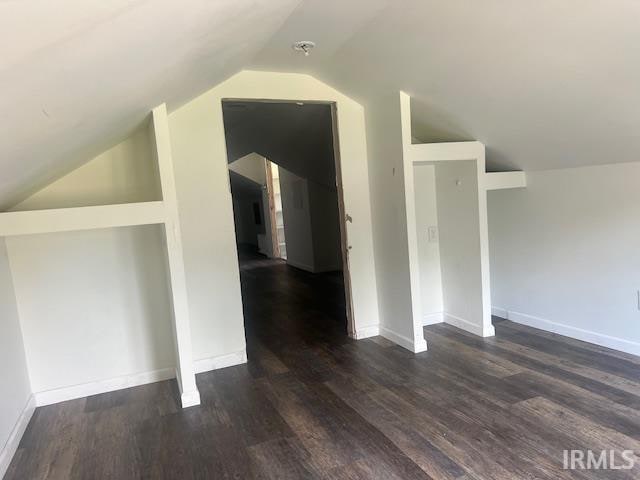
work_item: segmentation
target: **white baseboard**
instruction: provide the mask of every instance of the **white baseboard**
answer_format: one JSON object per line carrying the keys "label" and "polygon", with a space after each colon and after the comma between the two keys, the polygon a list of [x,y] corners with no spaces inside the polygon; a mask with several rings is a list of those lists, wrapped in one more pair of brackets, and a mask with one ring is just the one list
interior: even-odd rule
{"label": "white baseboard", "polygon": [[196,390],[189,392],[183,392],[181,395],[181,404],[182,408],[186,408],[194,406],[200,405],[201,401],[199,392],[196,388]]}
{"label": "white baseboard", "polygon": [[640,343],[587,330],[563,324],[531,315],[512,311],[506,311],[508,319],[514,322],[569,337],[579,340],[635,355],[640,355]]}
{"label": "white baseboard", "polygon": [[444,322],[451,325],[479,336],[484,337],[489,337],[495,335],[495,330],[492,325],[486,326],[478,325],[472,322],[457,316],[448,313],[444,313]]}
{"label": "white baseboard", "polygon": [[423,326],[426,326],[441,323],[444,321],[444,313],[442,312],[435,312],[433,313],[428,313],[423,315]]}
{"label": "white baseboard", "polygon": [[[176,369],[172,367],[129,375],[93,382],[33,393],[38,407],[89,396],[171,379],[176,377]],[[246,350],[233,353],[194,361],[195,374],[235,365],[247,362]],[[192,402],[194,397],[192,392],[185,393],[189,398],[187,403]]]}
{"label": "white baseboard", "polygon": [[427,344],[423,337],[421,340],[423,341],[414,342],[414,340],[407,337],[403,335],[397,333],[383,326],[380,326],[380,335],[397,344],[415,353],[423,352],[427,350]]}
{"label": "white baseboard", "polygon": [[12,459],[16,452],[22,437],[36,408],[36,402],[34,396],[30,395],[25,405],[12,430],[6,443],[0,452],[0,479],[3,478],[8,469]]}
{"label": "white baseboard", "polygon": [[36,404],[38,407],[89,396],[113,391],[147,384],[170,379],[175,378],[175,369],[172,367],[152,371],[122,376],[104,380],[43,391],[34,393]]}
{"label": "white baseboard", "polygon": [[380,329],[379,325],[371,325],[373,326],[368,326],[357,329],[353,338],[358,340],[372,337],[380,335]]}
{"label": "white baseboard", "polygon": [[246,349],[229,354],[201,359],[194,361],[194,369],[197,374],[241,364],[247,363],[247,358]]}

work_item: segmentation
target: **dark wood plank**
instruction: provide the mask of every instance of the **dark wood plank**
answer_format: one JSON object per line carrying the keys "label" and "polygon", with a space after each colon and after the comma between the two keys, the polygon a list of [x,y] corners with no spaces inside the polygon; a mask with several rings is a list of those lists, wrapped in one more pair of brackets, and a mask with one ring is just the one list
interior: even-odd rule
{"label": "dark wood plank", "polygon": [[426,479],[471,480],[640,478],[639,467],[630,471],[567,471],[562,468],[563,449],[640,449],[640,358],[504,321],[497,322],[497,337],[484,339],[443,324],[425,328],[430,351],[415,355],[380,337],[355,342],[346,336],[344,298],[339,273],[313,275],[255,255],[243,255],[241,271],[249,364],[197,375],[203,405],[185,410],[180,409],[175,381],[162,382],[36,409],[5,479],[280,479]]}

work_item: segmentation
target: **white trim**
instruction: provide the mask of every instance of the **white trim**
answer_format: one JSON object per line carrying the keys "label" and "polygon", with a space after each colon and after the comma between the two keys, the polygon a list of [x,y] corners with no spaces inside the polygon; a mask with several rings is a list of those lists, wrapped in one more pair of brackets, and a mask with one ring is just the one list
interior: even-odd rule
{"label": "white trim", "polygon": [[518,312],[508,311],[508,318],[513,322],[555,333],[590,343],[635,355],[640,355],[640,343],[587,330],[555,322],[550,320]]}
{"label": "white trim", "polygon": [[189,392],[181,392],[181,404],[182,408],[186,408],[194,406],[200,405],[201,401],[199,391],[197,390],[193,390]]}
{"label": "white trim", "polygon": [[444,315],[444,322],[451,325],[479,336],[484,337],[489,337],[495,335],[495,330],[493,326],[487,327],[480,325],[478,325],[468,320],[453,315],[445,312]]}
{"label": "white trim", "polygon": [[513,171],[511,172],[488,172],[484,174],[484,186],[486,190],[496,190],[520,188],[525,188],[527,185],[525,172],[521,171]]}
{"label": "white trim", "polygon": [[501,318],[505,319],[509,319],[509,311],[503,308],[492,306],[492,315]]}
{"label": "white trim", "polygon": [[414,163],[438,161],[450,161],[473,160],[484,154],[484,146],[481,142],[475,141],[467,141],[463,142],[449,142],[416,144],[408,144],[406,147],[410,162]]}
{"label": "white trim", "polygon": [[58,388],[34,393],[35,400],[38,407],[89,396],[142,385],[175,378],[175,369],[172,367],[145,372],[117,377],[99,381]]}
{"label": "white trim", "polygon": [[92,206],[42,210],[8,212],[0,213],[0,236],[5,236],[74,231],[118,227],[165,223],[165,206],[163,201],[152,201],[125,204]]}
{"label": "white trim", "polygon": [[444,313],[442,312],[434,312],[432,313],[427,313],[423,315],[423,326],[426,326],[440,323],[444,322]]}
{"label": "white trim", "polygon": [[194,362],[194,367],[195,373],[201,373],[237,365],[247,363],[247,356],[246,351],[244,348],[243,350],[229,354],[212,357],[196,360]]}
{"label": "white trim", "polygon": [[403,335],[401,335],[383,326],[380,326],[380,335],[397,344],[415,353],[423,352],[427,350],[427,344],[424,338],[415,342],[411,339]]}
{"label": "white trim", "polygon": [[[83,398],[89,396],[176,378],[176,369],[172,367],[129,375],[122,376],[104,380],[43,391],[34,393],[35,405],[39,407],[74,399]],[[198,360],[194,362],[194,370],[198,373],[229,367],[247,362],[246,349],[232,353]],[[184,407],[193,405],[189,403],[200,397],[197,390],[191,390],[180,394]]]}
{"label": "white trim", "polygon": [[12,459],[16,452],[22,437],[36,408],[36,404],[34,396],[30,395],[8,438],[6,443],[0,452],[0,479],[3,478],[8,469]]}
{"label": "white trim", "polygon": [[165,226],[164,230],[166,245],[170,291],[172,296],[171,304],[173,309],[172,324],[176,350],[176,374],[178,385],[183,401],[183,406],[191,406],[199,397],[195,378],[189,308],[180,219],[172,154],[167,109],[164,103],[152,109],[149,132],[152,139],[160,177],[161,190],[166,212]]}
{"label": "white trim", "polygon": [[353,338],[357,340],[368,338],[380,335],[380,329],[379,325],[373,325],[357,329]]}

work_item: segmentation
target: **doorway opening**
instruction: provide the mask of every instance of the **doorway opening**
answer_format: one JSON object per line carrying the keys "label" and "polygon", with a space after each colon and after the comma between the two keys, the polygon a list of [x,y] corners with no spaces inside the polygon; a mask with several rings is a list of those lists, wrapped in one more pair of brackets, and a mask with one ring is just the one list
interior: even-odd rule
{"label": "doorway opening", "polygon": [[348,251],[335,110],[334,103],[250,100],[224,99],[222,105],[240,270],[248,349],[257,337],[311,341],[342,337],[353,333]]}

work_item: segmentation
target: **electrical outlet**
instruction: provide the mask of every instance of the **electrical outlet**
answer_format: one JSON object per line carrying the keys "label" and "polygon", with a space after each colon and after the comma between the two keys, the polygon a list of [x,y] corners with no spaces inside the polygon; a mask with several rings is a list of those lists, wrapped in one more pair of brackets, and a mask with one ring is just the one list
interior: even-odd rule
{"label": "electrical outlet", "polygon": [[437,243],[438,241],[438,233],[437,226],[429,226],[427,230],[428,238],[428,242],[431,243]]}

